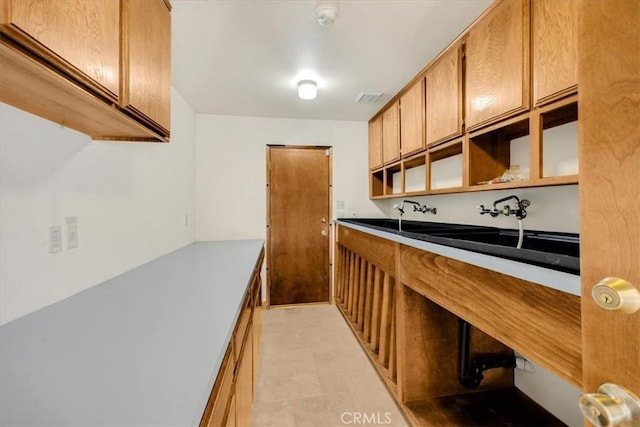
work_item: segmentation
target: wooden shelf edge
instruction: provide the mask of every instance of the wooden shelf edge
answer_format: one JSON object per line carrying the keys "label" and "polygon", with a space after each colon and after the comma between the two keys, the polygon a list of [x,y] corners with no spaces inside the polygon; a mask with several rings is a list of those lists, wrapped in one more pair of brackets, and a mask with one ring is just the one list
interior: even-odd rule
{"label": "wooden shelf edge", "polygon": [[575,185],[579,184],[579,175],[566,175],[568,176],[549,177],[526,181],[493,184],[475,185],[468,187],[456,187],[401,193],[377,196],[370,196],[371,200],[407,197],[426,196],[431,195],[450,194],[485,191],[511,189],[529,188],[550,186]]}
{"label": "wooden shelf edge", "polygon": [[509,111],[503,114],[468,127],[466,129],[466,134],[475,134],[473,135],[482,134],[497,129],[526,118],[531,109],[527,106],[522,106]]}
{"label": "wooden shelf edge", "polygon": [[[552,95],[542,98],[535,103],[534,108],[539,109],[550,107],[551,109],[554,108],[550,105],[557,102],[560,103],[574,97],[576,102],[577,100],[578,85],[574,85],[568,88],[567,88],[562,91]],[[565,103],[570,103],[574,101],[570,101]]]}

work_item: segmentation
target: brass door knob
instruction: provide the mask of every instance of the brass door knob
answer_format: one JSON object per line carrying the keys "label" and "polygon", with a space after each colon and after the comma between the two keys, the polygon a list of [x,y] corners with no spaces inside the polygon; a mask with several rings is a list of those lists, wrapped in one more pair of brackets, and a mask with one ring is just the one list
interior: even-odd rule
{"label": "brass door knob", "polygon": [[624,313],[630,314],[640,310],[640,292],[629,282],[623,279],[615,277],[607,277],[594,286],[592,290],[592,296],[595,302],[603,308],[610,310],[620,311]]}
{"label": "brass door knob", "polygon": [[607,383],[600,386],[597,393],[587,394],[582,395],[579,400],[580,409],[586,419],[597,427],[632,427],[640,425],[640,400],[631,392],[623,387],[611,383]]}

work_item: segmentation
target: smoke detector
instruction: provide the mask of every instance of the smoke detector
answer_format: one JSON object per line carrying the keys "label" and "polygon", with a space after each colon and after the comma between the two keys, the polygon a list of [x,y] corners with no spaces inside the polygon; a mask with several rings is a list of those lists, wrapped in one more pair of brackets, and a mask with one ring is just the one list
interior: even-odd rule
{"label": "smoke detector", "polygon": [[322,26],[325,27],[331,26],[334,22],[337,16],[338,11],[335,5],[329,4],[320,4],[316,9],[316,14],[318,23]]}

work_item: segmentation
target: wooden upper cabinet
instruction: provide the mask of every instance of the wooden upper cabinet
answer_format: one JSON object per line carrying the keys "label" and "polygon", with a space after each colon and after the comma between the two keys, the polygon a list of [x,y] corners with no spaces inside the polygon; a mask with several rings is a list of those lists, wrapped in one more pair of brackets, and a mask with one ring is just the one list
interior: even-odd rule
{"label": "wooden upper cabinet", "polygon": [[379,116],[369,122],[369,169],[375,169],[380,167],[383,165],[382,156],[382,116]]}
{"label": "wooden upper cabinet", "polygon": [[462,74],[461,45],[456,45],[438,59],[426,72],[426,144],[428,145],[453,138],[462,134]]}
{"label": "wooden upper cabinet", "polygon": [[33,0],[0,0],[0,32],[13,39],[26,49],[41,57],[47,62],[71,75],[84,85],[112,100],[116,100],[119,92],[120,56],[120,41],[119,37],[120,13],[119,2],[112,0],[57,0],[53,1]]}
{"label": "wooden upper cabinet", "polygon": [[546,103],[575,92],[577,85],[577,48],[578,44],[577,33],[578,24],[577,11],[577,0],[534,0],[532,4],[532,37],[533,89],[534,105],[536,106]]}
{"label": "wooden upper cabinet", "polygon": [[466,41],[466,117],[467,129],[471,130],[529,109],[529,0],[502,0],[472,27]]}
{"label": "wooden upper cabinet", "polygon": [[399,118],[400,114],[399,107],[399,101],[396,101],[384,111],[382,115],[382,121],[383,163],[386,164],[398,160],[400,157],[400,133]]}
{"label": "wooden upper cabinet", "polygon": [[424,87],[424,77],[418,81],[403,94],[400,99],[400,124],[401,154],[404,157],[422,150],[425,148],[424,131],[425,92]]}
{"label": "wooden upper cabinet", "polygon": [[170,77],[171,21],[169,0],[0,0],[0,101],[86,134],[97,140],[169,141],[170,124]]}
{"label": "wooden upper cabinet", "polygon": [[159,126],[163,132],[169,133],[170,123],[171,19],[170,12],[164,0],[123,0],[122,7],[122,24],[123,40],[126,41],[122,51],[122,58],[123,70],[121,84],[122,95],[120,105],[125,109],[152,126]]}

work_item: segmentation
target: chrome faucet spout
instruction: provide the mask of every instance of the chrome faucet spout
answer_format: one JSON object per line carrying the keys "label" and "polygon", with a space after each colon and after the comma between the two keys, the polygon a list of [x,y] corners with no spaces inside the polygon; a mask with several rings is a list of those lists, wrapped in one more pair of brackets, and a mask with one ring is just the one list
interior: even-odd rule
{"label": "chrome faucet spout", "polygon": [[394,204],[393,208],[399,212],[399,231],[402,232],[402,217],[405,212],[404,208],[405,204],[409,204],[413,205],[413,212],[422,212],[423,214],[430,213],[436,215],[437,211],[435,207],[428,207],[417,202],[410,200],[403,200],[400,205]]}

